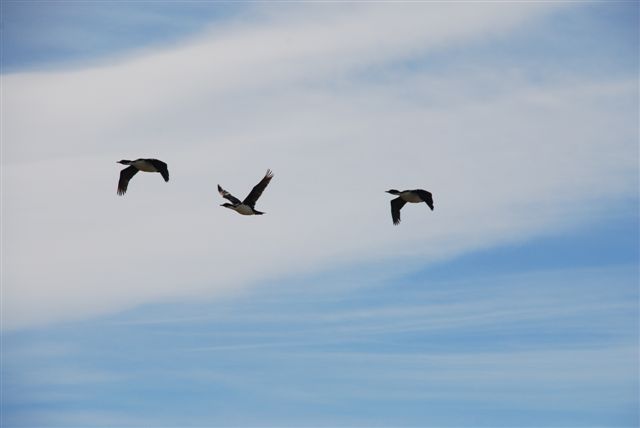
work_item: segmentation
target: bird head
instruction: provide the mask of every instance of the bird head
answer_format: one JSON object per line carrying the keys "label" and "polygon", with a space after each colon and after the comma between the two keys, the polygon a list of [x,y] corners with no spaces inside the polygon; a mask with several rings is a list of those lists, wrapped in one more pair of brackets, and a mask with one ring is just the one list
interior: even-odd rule
{"label": "bird head", "polygon": [[391,190],[386,191],[386,193],[391,193],[389,194],[397,195],[401,193],[400,191],[399,193],[399,191],[395,189],[391,189]]}
{"label": "bird head", "polygon": [[221,206],[232,209],[234,208],[234,205],[230,203],[224,203],[219,206]]}
{"label": "bird head", "polygon": [[127,165],[131,164],[131,161],[129,160],[119,160],[121,161],[117,161],[116,163],[123,164],[123,165]]}

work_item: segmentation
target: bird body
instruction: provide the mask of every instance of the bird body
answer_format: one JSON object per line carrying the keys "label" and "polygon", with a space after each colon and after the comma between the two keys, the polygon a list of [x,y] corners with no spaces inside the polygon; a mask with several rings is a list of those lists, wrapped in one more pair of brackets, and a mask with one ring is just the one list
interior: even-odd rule
{"label": "bird body", "polygon": [[245,204],[240,203],[242,204],[234,205],[229,203],[226,203],[221,205],[231,209],[232,209],[242,215],[260,215],[264,214],[264,213],[257,211],[253,208]]}
{"label": "bird body", "polygon": [[159,161],[154,159],[138,159],[131,162],[129,165],[133,166],[140,171],[149,172],[159,172],[159,166],[156,166]]}
{"label": "bird body", "polygon": [[398,196],[404,200],[405,202],[416,203],[425,202],[417,192],[416,190],[406,190],[408,191],[404,191],[400,192]]}
{"label": "bird body", "polygon": [[398,197],[390,201],[392,218],[394,225],[400,224],[400,210],[407,202],[414,203],[418,203],[425,202],[431,210],[434,210],[434,205],[432,195],[431,193],[425,190],[421,189],[399,191],[394,189],[391,189],[386,192],[398,196]]}
{"label": "bird body", "polygon": [[120,195],[124,195],[127,190],[129,181],[138,171],[149,172],[157,172],[161,174],[166,183],[169,181],[169,174],[167,164],[157,159],[145,159],[142,158],[131,161],[132,160],[123,160],[116,162],[124,165],[128,165],[128,167],[120,171],[120,178],[118,184],[117,193]]}
{"label": "bird body", "polygon": [[254,186],[252,190],[246,198],[242,202],[218,185],[218,191],[222,197],[230,201],[220,205],[238,212],[240,215],[261,215],[265,213],[255,210],[255,204],[273,177],[272,171],[267,170],[266,174],[258,184]]}

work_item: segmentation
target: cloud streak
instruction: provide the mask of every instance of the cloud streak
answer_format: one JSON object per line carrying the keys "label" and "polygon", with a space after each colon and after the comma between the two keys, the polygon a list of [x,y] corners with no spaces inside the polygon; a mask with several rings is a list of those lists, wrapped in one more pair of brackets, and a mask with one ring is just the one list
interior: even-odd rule
{"label": "cloud streak", "polygon": [[[523,421],[542,426],[556,426],[566,421],[581,425],[625,425],[637,419],[637,322],[637,294],[635,266],[526,272],[513,275],[490,274],[468,280],[468,275],[456,273],[446,280],[390,281],[372,293],[369,288],[291,293],[282,285],[277,286],[279,299],[264,299],[264,294],[186,305],[192,317],[178,321],[174,315],[186,313],[185,306],[173,303],[135,309],[127,314],[72,325],[62,329],[57,326],[8,335],[6,343],[12,351],[5,359],[9,425],[53,425],[57,421],[96,411],[95,422],[70,422],[66,425],[108,425],[112,414],[131,419],[118,425],[255,425],[260,418],[275,426],[301,426],[311,419],[332,427],[350,422],[358,426],[389,425],[392,419],[407,425],[467,426],[482,416],[488,425],[523,425]],[[169,401],[171,407],[164,418],[154,421],[147,410]],[[296,408],[296,412],[278,413],[279,407]],[[25,407],[31,410],[27,416],[20,413]]]}
{"label": "cloud streak", "polygon": [[[163,51],[150,51],[91,68],[48,73],[17,73],[3,76],[3,323],[6,330],[114,312],[148,302],[245,292],[249,284],[355,262],[408,258],[402,264],[435,262],[475,249],[523,239],[605,215],[601,206],[634,196],[637,147],[637,79],[601,81],[577,78],[532,82],[524,69],[495,71],[489,64],[439,74],[429,69],[429,54],[502,38],[558,9],[550,3],[481,4],[405,4],[397,6],[370,4],[257,7],[246,17],[215,28],[202,37]],[[261,200],[266,217],[246,219],[220,209],[215,183],[237,193],[250,188],[269,166],[276,176]],[[168,162],[172,180],[167,184],[152,175],[136,176],[125,198],[115,197],[119,158],[155,156]],[[414,206],[407,207],[401,227],[390,227],[387,188],[422,186],[434,191],[436,210],[433,214]]]}

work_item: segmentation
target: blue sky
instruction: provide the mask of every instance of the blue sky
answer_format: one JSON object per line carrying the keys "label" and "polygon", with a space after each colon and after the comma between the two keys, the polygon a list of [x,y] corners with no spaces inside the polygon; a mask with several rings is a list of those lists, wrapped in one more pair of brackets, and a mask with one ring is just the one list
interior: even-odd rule
{"label": "blue sky", "polygon": [[[637,2],[335,3],[10,2],[2,2],[2,427],[351,426],[637,426],[639,422],[639,329],[638,6]],[[276,176],[259,202],[268,215],[246,219],[221,208],[216,183],[238,194],[254,185],[268,167]],[[153,175],[136,176],[125,198],[115,195],[119,159],[149,156],[167,161],[172,177],[168,184]],[[400,226],[391,225],[387,188],[424,187],[434,192],[436,211],[408,204]]]}

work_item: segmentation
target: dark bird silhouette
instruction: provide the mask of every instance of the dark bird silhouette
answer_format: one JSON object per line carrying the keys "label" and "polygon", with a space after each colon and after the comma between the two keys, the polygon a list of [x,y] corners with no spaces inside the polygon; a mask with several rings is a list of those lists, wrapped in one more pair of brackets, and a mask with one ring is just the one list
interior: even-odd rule
{"label": "dark bird silhouette", "polygon": [[222,204],[220,205],[233,210],[243,215],[261,215],[265,213],[255,210],[255,204],[273,177],[271,170],[267,170],[266,174],[258,184],[254,186],[251,191],[245,199],[241,201],[235,197],[218,185],[218,191],[222,197],[230,201],[231,202]]}
{"label": "dark bird silhouette", "polygon": [[394,189],[392,189],[385,192],[399,196],[390,202],[391,206],[391,213],[394,226],[400,224],[400,211],[407,202],[416,203],[425,202],[431,210],[434,210],[434,205],[432,195],[430,192],[420,189],[399,191]]}
{"label": "dark bird silhouette", "polygon": [[117,193],[120,195],[124,195],[127,190],[128,184],[132,177],[140,171],[149,172],[159,172],[167,183],[169,180],[169,174],[166,163],[156,159],[138,159],[133,161],[129,160],[119,160],[117,163],[129,166],[120,172],[120,178],[118,184]]}

